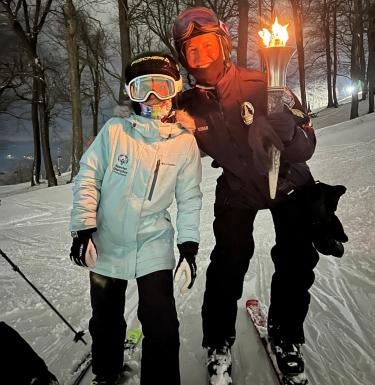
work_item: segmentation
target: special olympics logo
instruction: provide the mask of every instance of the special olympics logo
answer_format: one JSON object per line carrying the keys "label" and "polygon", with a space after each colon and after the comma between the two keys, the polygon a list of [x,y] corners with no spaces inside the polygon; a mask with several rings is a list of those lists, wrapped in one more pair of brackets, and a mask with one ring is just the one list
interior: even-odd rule
{"label": "special olympics logo", "polygon": [[128,163],[129,160],[127,155],[125,154],[120,154],[118,157],[118,161],[122,166]]}

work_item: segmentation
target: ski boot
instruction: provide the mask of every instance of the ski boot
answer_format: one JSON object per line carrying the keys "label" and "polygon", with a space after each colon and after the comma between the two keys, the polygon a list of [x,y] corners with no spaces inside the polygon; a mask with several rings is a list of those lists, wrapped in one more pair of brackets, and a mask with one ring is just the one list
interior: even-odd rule
{"label": "ski boot", "polygon": [[277,364],[282,374],[286,376],[297,376],[304,372],[304,362],[303,357],[300,351],[301,344],[297,343],[293,343],[282,337],[279,325],[273,321],[272,317],[269,316],[267,325],[269,341],[272,349],[276,357]]}
{"label": "ski boot", "polygon": [[232,367],[231,354],[230,348],[228,346],[224,346],[220,348],[215,348],[207,347],[207,366],[209,377],[209,385],[227,385],[232,384],[231,371]]}
{"label": "ski boot", "polygon": [[286,341],[281,340],[277,343],[271,340],[271,346],[274,353],[276,357],[278,367],[282,373],[286,376],[296,376],[304,372],[304,362],[303,357],[300,351],[300,344],[295,343],[291,343]]}

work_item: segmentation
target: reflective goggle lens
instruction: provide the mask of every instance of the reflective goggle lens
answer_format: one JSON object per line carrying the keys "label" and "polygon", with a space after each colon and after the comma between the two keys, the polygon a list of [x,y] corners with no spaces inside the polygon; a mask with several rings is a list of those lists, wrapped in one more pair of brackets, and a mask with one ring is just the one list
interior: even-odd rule
{"label": "reflective goggle lens", "polygon": [[195,25],[203,31],[213,31],[217,29],[219,25],[219,21],[215,14],[204,8],[193,8],[186,11],[177,18],[173,28],[173,35],[175,40],[180,40],[185,38],[189,36],[193,29]]}
{"label": "reflective goggle lens", "polygon": [[160,99],[163,100],[171,98],[176,95],[175,83],[174,79],[167,76],[157,75],[145,75],[136,78],[132,80],[129,84],[128,89],[128,93],[131,100],[141,102],[146,100],[152,92]]}

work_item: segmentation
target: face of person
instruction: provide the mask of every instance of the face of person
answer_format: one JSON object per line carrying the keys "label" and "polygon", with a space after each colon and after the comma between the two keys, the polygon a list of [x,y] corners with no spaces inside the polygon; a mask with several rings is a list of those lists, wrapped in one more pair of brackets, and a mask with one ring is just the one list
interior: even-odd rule
{"label": "face of person", "polygon": [[188,40],[185,44],[185,55],[187,63],[190,68],[206,68],[218,59],[221,51],[220,43],[216,34],[214,33],[206,33],[208,34],[199,35],[192,38]]}
{"label": "face of person", "polygon": [[158,105],[164,103],[165,101],[165,100],[163,101],[157,98],[154,94],[150,94],[146,101],[142,102],[144,104],[150,106]]}
{"label": "face of person", "polygon": [[161,120],[169,115],[172,108],[172,99],[161,100],[154,95],[155,94],[150,94],[146,101],[140,103],[141,112],[139,113],[143,116],[148,118]]}

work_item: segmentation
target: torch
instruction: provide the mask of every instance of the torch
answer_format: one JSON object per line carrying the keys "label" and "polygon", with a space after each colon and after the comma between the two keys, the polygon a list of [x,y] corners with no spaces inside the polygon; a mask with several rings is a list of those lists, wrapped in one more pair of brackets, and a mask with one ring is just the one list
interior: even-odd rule
{"label": "torch", "polygon": [[[264,60],[267,72],[268,82],[268,113],[283,112],[283,97],[286,86],[286,73],[289,62],[295,51],[293,47],[285,46],[288,39],[287,24],[283,26],[279,24],[276,16],[271,32],[265,28],[258,32],[265,45],[260,51]],[[269,171],[269,182],[270,198],[274,200],[276,193],[280,161],[280,151],[272,144],[269,150],[269,154],[271,161],[271,165]]]}

